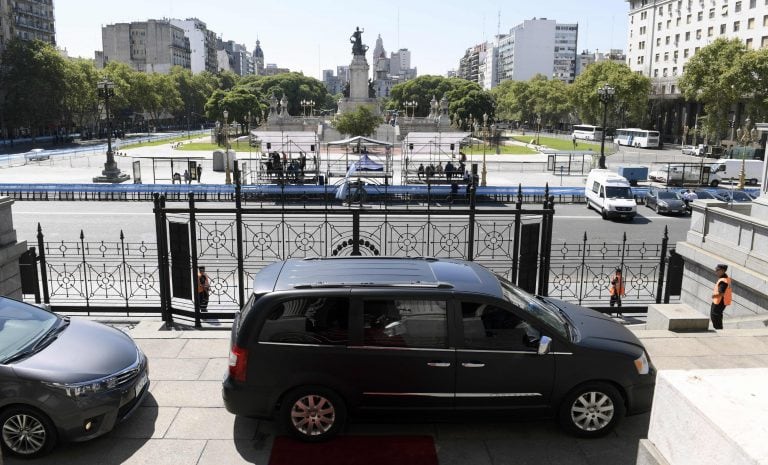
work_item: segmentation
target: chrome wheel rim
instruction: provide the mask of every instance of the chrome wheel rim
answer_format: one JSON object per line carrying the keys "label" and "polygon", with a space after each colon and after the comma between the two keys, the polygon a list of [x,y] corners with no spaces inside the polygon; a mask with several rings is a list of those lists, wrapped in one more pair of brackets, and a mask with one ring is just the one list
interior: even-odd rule
{"label": "chrome wheel rim", "polygon": [[3,442],[9,449],[16,453],[26,455],[34,454],[43,448],[46,441],[47,433],[44,425],[36,417],[25,414],[18,414],[10,417],[6,420],[2,427]]}
{"label": "chrome wheel rim", "polygon": [[332,428],[335,423],[336,415],[335,408],[329,399],[319,395],[308,395],[298,399],[293,405],[291,409],[291,419],[293,427],[302,434],[308,436],[317,436],[326,433]]}
{"label": "chrome wheel rim", "polygon": [[615,411],[613,402],[609,396],[602,392],[590,391],[582,394],[575,400],[571,407],[571,418],[574,424],[580,429],[584,431],[597,431],[602,429],[610,423],[614,416]]}

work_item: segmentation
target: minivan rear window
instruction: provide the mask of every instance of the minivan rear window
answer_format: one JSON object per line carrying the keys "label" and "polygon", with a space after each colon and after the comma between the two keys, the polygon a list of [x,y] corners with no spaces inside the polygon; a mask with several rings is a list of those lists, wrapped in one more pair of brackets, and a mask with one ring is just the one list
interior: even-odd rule
{"label": "minivan rear window", "polygon": [[259,335],[259,342],[323,345],[347,345],[349,341],[349,302],[348,298],[311,297],[291,299],[278,303],[269,313]]}

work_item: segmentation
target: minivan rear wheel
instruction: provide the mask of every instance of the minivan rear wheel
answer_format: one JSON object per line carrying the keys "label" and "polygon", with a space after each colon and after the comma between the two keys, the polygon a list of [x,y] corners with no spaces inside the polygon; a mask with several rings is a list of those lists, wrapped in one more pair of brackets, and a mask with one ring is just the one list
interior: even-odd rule
{"label": "minivan rear wheel", "polygon": [[293,436],[303,441],[312,442],[324,441],[336,435],[343,426],[346,420],[346,408],[344,402],[336,393],[329,389],[317,386],[308,386],[295,389],[287,394],[282,400],[280,412],[280,421],[283,428]]}
{"label": "minivan rear wheel", "polygon": [[590,438],[603,436],[613,430],[616,425],[625,416],[625,407],[623,397],[615,387],[607,383],[595,382],[580,386],[567,395],[560,407],[559,420],[562,427],[570,433],[577,436]]}
{"label": "minivan rear wheel", "polygon": [[35,409],[20,406],[9,408],[0,414],[0,435],[3,449],[16,456],[27,458],[33,458],[42,456],[48,453],[56,444],[57,436],[56,429],[48,417]]}

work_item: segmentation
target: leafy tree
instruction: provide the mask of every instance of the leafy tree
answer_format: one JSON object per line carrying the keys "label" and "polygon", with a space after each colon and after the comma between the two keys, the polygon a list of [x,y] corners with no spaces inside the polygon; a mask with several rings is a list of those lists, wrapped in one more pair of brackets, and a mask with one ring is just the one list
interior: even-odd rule
{"label": "leafy tree", "polygon": [[370,136],[378,126],[384,122],[380,116],[376,116],[367,106],[358,106],[356,110],[352,112],[346,112],[336,118],[332,125],[341,133],[352,136]]}
{"label": "leafy tree", "polygon": [[202,113],[205,109],[205,105],[208,99],[218,87],[218,78],[214,75],[208,72],[204,72],[193,75],[190,70],[179,67],[173,67],[170,74],[179,93],[182,103],[176,114],[177,118],[183,119],[191,124],[192,121],[199,121],[200,117],[205,117]]}
{"label": "leafy tree", "polygon": [[247,76],[242,79],[241,85],[263,96],[265,100],[273,96],[279,100],[284,94],[288,103],[288,112],[292,115],[302,115],[303,109],[300,104],[301,100],[311,100],[315,102],[315,110],[327,103],[328,93],[324,83],[314,78],[305,76],[296,72],[279,74],[274,76]]}
{"label": "leafy tree", "polygon": [[54,47],[41,41],[26,42],[16,39],[8,42],[0,60],[3,66],[0,70],[0,86],[3,90],[2,111],[5,127],[18,128],[29,128],[33,137],[41,132],[42,128],[58,126],[62,115],[62,105],[66,91],[66,72],[64,60]]}
{"label": "leafy tree", "polygon": [[649,93],[651,89],[651,83],[650,79],[638,73],[634,73],[626,64],[606,61],[590,65],[575,81],[569,88],[571,102],[580,120],[585,123],[598,124],[602,123],[603,105],[599,100],[597,90],[607,83],[615,89],[613,101],[607,106],[608,126],[616,126],[620,122],[625,125],[642,127],[647,125],[646,119]]}
{"label": "leafy tree", "polygon": [[542,75],[538,75],[528,81],[505,81],[492,90],[492,95],[496,98],[498,116],[502,119],[507,119],[532,122],[541,116],[542,125],[556,125],[567,120],[573,108],[568,99],[568,86],[560,80],[555,79],[551,80]]}
{"label": "leafy tree", "polygon": [[147,91],[144,97],[143,109],[149,113],[151,120],[157,122],[163,119],[167,116],[183,107],[183,103],[179,92],[174,83],[174,81],[170,75],[157,73],[146,74],[146,81]]}
{"label": "leafy tree", "polygon": [[100,100],[97,94],[97,83],[102,78],[91,60],[78,59],[65,60],[65,83],[66,87],[62,107],[65,128],[83,128],[91,125],[96,122],[99,112]]}
{"label": "leafy tree", "polygon": [[736,59],[724,79],[728,82],[735,82],[735,86],[739,91],[744,100],[746,113],[753,121],[765,121],[768,116],[768,49],[761,49],[757,50],[748,50]]}
{"label": "leafy tree", "polygon": [[706,133],[716,139],[727,133],[728,114],[733,105],[737,103],[746,92],[752,90],[744,87],[754,82],[753,76],[740,77],[734,63],[748,64],[749,60],[745,56],[747,50],[745,45],[738,39],[727,40],[719,37],[711,44],[702,48],[687,62],[685,71],[678,83],[681,91],[686,99],[693,100],[703,103],[707,114],[704,118],[703,126]]}

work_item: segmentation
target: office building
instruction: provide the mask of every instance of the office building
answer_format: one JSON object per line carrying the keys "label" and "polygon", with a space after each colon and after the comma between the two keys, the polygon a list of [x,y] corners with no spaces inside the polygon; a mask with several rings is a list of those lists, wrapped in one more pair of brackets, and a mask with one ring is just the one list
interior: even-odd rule
{"label": "office building", "polygon": [[175,19],[170,20],[171,24],[182,29],[189,40],[190,44],[190,66],[192,73],[199,73],[205,71],[214,73],[218,71],[217,58],[217,37],[215,32],[208,30],[205,23],[196,18],[190,18],[185,20]]}
{"label": "office building", "polygon": [[146,72],[169,73],[172,66],[180,66],[187,69],[191,69],[191,54],[190,41],[182,28],[175,26],[168,20],[149,20],[144,22],[118,23],[102,27],[102,51],[96,51],[96,67],[102,67],[112,61],[121,62],[127,64],[137,71]]}
{"label": "office building", "polygon": [[55,25],[53,0],[0,0],[0,51],[5,48],[5,44],[13,38],[17,38],[26,41],[39,40],[55,45]]}

